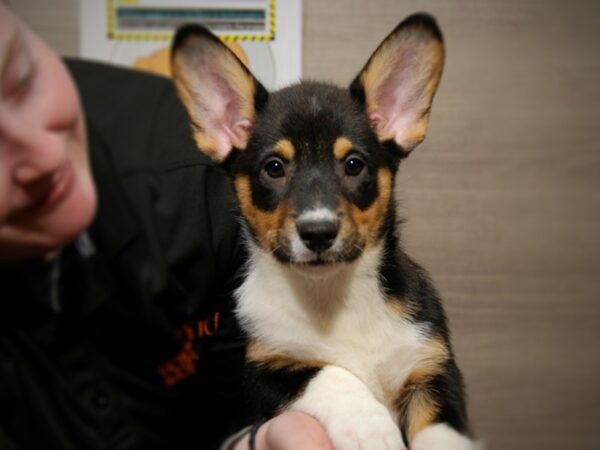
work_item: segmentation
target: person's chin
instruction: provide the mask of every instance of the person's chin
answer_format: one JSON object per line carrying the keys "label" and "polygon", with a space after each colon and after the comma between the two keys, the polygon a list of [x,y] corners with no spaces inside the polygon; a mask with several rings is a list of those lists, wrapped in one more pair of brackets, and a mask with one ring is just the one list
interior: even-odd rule
{"label": "person's chin", "polygon": [[79,172],[71,191],[61,202],[39,216],[36,226],[38,237],[37,245],[42,255],[54,252],[72,242],[91,225],[96,213],[97,204],[96,191],[90,176],[85,172]]}
{"label": "person's chin", "polygon": [[95,186],[88,171],[84,170],[78,170],[69,192],[65,194],[64,198],[56,199],[54,204],[40,205],[38,209],[31,210],[11,223],[0,226],[0,261],[10,261],[45,258],[56,253],[61,248],[72,242],[91,225],[96,213],[97,202]]}

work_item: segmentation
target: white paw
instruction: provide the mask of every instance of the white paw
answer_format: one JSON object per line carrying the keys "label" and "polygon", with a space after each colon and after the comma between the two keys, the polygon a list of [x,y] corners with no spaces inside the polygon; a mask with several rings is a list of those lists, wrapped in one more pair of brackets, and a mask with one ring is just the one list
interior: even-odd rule
{"label": "white paw", "polygon": [[405,449],[399,428],[395,424],[386,408],[379,403],[372,401],[357,405],[346,405],[350,408],[336,412],[324,425],[336,450],[401,450]]}
{"label": "white paw", "polygon": [[291,405],[291,409],[299,410],[312,415],[318,419],[325,428],[336,450],[405,450],[400,430],[383,404],[379,403],[365,385],[356,377],[344,369],[334,366],[328,366],[323,369],[308,385],[302,397]]}
{"label": "white paw", "polygon": [[424,429],[416,435],[411,445],[411,450],[483,450],[483,445],[479,443],[474,442],[468,438],[460,434],[446,424],[437,424]]}

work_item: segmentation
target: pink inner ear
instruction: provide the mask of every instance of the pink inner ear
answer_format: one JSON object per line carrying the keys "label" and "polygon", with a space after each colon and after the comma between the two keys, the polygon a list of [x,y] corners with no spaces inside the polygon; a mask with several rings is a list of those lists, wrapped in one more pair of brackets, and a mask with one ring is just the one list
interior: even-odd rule
{"label": "pink inner ear", "polygon": [[369,114],[369,119],[381,140],[395,139],[396,143],[403,146],[406,133],[409,133],[421,113],[420,101],[423,91],[423,82],[420,78],[419,67],[414,61],[416,55],[406,51],[397,62],[389,77],[381,83],[374,94],[374,102],[377,106],[376,110]]}
{"label": "pink inner ear", "polygon": [[383,116],[380,111],[376,111],[369,114],[368,119],[371,126],[375,131],[377,135],[382,135],[383,132],[386,124]]}
{"label": "pink inner ear", "polygon": [[250,120],[242,116],[242,106],[243,100],[240,94],[235,91],[226,80],[215,71],[208,69],[205,78],[207,85],[203,88],[204,94],[204,101],[197,113],[205,116],[206,123],[205,132],[212,136],[212,140],[218,147],[214,149],[220,159],[224,159],[233,148],[244,149],[253,126]]}
{"label": "pink inner ear", "polygon": [[234,121],[232,126],[225,129],[230,141],[232,147],[240,149],[244,149],[247,144],[248,138],[252,129],[252,123],[247,119],[241,118],[235,121]]}

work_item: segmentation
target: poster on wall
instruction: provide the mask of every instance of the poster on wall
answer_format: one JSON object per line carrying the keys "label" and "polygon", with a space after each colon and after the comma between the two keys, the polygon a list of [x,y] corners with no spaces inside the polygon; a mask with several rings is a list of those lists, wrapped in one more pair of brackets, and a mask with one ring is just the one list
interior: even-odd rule
{"label": "poster on wall", "polygon": [[301,75],[301,0],[81,0],[80,19],[80,53],[82,57],[152,71],[166,76],[170,76],[169,51],[174,32],[180,25],[194,23],[204,25],[217,35],[247,64],[258,79],[270,91],[298,81]]}

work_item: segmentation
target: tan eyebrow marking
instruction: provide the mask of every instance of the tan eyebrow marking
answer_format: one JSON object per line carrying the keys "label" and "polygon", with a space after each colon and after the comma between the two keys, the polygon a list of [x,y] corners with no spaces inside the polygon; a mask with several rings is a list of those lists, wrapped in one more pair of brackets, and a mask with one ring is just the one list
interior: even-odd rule
{"label": "tan eyebrow marking", "polygon": [[291,141],[287,139],[283,139],[278,141],[274,148],[276,153],[283,158],[288,161],[292,160],[295,154],[295,149]]}
{"label": "tan eyebrow marking", "polygon": [[333,149],[334,155],[336,159],[340,160],[344,159],[349,152],[353,146],[352,142],[347,138],[343,136],[337,138],[334,144]]}

